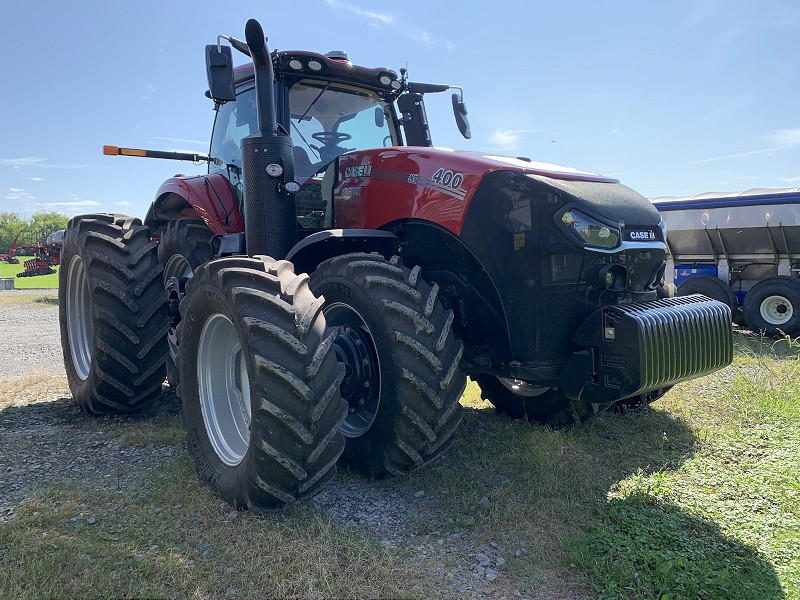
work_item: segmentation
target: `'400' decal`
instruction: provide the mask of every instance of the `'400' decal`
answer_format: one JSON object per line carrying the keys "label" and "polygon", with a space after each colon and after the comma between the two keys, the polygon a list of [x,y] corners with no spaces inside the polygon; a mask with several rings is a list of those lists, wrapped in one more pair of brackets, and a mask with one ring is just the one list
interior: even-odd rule
{"label": "'400' decal", "polygon": [[460,173],[453,173],[452,171],[439,168],[434,174],[431,179],[432,182],[438,185],[456,190],[461,187],[463,180],[463,175]]}

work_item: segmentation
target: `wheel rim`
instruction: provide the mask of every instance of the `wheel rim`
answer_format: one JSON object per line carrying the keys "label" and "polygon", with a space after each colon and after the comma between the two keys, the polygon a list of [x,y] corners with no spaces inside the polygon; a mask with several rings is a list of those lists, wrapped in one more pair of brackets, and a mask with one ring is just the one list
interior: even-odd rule
{"label": "wheel rim", "polygon": [[68,336],[72,361],[77,375],[82,381],[87,379],[91,370],[93,333],[91,295],[87,275],[82,259],[76,255],[71,260],[68,269],[66,303],[66,315]]}
{"label": "wheel rim", "polygon": [[[186,258],[178,254],[170,257],[164,267],[163,279],[165,286],[172,277],[178,277],[193,278],[193,270]],[[171,322],[167,337],[170,355],[173,361],[177,362],[179,350],[179,342],[177,332],[177,324],[172,316],[178,314],[178,308],[179,298],[174,292],[170,292],[169,300],[170,304]]]}
{"label": "wheel rim", "polygon": [[251,416],[250,390],[245,358],[237,332],[232,322],[223,314],[214,314],[206,321],[201,334],[197,352],[197,371],[201,408],[206,431],[213,449],[224,464],[233,467],[242,461],[249,449]]}
{"label": "wheel rim", "polygon": [[363,317],[351,306],[341,303],[334,303],[327,306],[323,311],[328,325],[337,328],[337,335],[334,346],[337,359],[345,365],[345,377],[340,387],[341,394],[349,406],[348,415],[341,427],[342,434],[348,438],[360,437],[368,431],[376,419],[380,405],[381,387],[381,378],[380,365],[374,338]]}
{"label": "wheel rim", "polygon": [[760,315],[766,322],[772,325],[784,325],[793,317],[793,308],[792,304],[786,297],[778,295],[773,295],[764,299],[760,306]]}
{"label": "wheel rim", "polygon": [[548,392],[552,388],[548,387],[536,386],[527,381],[513,378],[506,378],[497,376],[497,379],[503,386],[516,395],[527,398],[538,397]]}
{"label": "wheel rim", "polygon": [[164,279],[165,283],[172,277],[184,277],[191,278],[193,275],[193,270],[186,258],[181,255],[173,255],[168,260],[164,268]]}

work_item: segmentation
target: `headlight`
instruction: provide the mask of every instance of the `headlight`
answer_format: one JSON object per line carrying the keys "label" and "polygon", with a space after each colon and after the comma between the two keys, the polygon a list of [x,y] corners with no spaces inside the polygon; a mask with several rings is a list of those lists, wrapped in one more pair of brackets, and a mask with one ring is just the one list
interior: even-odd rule
{"label": "headlight", "polygon": [[565,212],[562,216],[562,222],[584,243],[588,245],[604,248],[614,248],[618,246],[620,239],[620,234],[619,230],[602,223],[574,209]]}

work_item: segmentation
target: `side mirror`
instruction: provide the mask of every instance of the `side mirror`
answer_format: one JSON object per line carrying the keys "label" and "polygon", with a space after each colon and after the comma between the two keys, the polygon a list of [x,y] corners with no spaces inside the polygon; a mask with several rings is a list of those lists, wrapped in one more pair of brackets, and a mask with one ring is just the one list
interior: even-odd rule
{"label": "side mirror", "polygon": [[459,130],[465,139],[471,139],[471,131],[467,115],[467,109],[459,93],[452,93],[452,101],[455,119]]}
{"label": "side mirror", "polygon": [[375,107],[375,125],[379,128],[383,128],[385,123],[385,116],[384,111],[382,107]]}
{"label": "side mirror", "polygon": [[207,74],[209,93],[212,99],[223,102],[228,101],[234,101],[236,98],[234,86],[232,52],[230,46],[212,45],[207,45],[205,49]]}

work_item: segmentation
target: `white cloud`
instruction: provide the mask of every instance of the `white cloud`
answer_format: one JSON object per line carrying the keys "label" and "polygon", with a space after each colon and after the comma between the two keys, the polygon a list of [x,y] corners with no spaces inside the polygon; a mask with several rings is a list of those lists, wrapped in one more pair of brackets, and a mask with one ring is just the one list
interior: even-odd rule
{"label": "white cloud", "polygon": [[765,139],[786,146],[793,146],[800,145],[800,129],[782,129],[784,130],[779,130],[769,135],[765,136]]}
{"label": "white cloud", "polygon": [[186,139],[165,137],[153,137],[150,139],[161,141],[175,142],[195,144],[205,146],[209,145],[209,141],[203,141]]}
{"label": "white cloud", "polygon": [[43,157],[29,156],[28,157],[14,158],[4,159],[0,159],[0,166],[11,166],[13,167],[30,166],[46,161],[47,159]]}
{"label": "white cloud", "polygon": [[326,2],[331,8],[344,10],[365,18],[372,21],[376,24],[383,25],[388,25],[394,23],[394,17],[388,13],[381,13],[367,9],[363,9],[347,2],[342,2],[338,0],[325,0]]}
{"label": "white cloud", "polygon": [[519,145],[521,136],[525,134],[532,133],[536,131],[535,129],[507,130],[509,129],[496,129],[490,136],[489,140],[493,147],[494,147],[506,150],[516,149]]}
{"label": "white cloud", "polygon": [[39,182],[44,180],[44,178],[40,177],[27,177],[24,179],[36,182]]}
{"label": "white cloud", "polygon": [[128,201],[120,201],[115,204],[118,206],[131,206],[131,203]]}
{"label": "white cloud", "polygon": [[380,28],[388,26],[394,27],[401,35],[427,48],[443,47],[451,51],[457,47],[455,43],[447,39],[436,37],[428,31],[406,25],[397,21],[393,14],[386,12],[382,12],[360,7],[350,3],[339,0],[324,0],[333,9],[346,11],[366,19],[371,26]]}
{"label": "white cloud", "polygon": [[739,153],[724,155],[692,161],[692,164],[700,164],[720,161],[735,158],[740,158],[752,156],[765,155],[770,156],[777,150],[774,148],[767,148]]}
{"label": "white cloud", "polygon": [[69,207],[99,206],[101,205],[100,203],[95,201],[89,200],[81,200],[83,201],[67,202],[56,202],[42,203],[41,206],[54,207],[58,206]]}
{"label": "white cloud", "polygon": [[43,164],[36,165],[40,168],[59,169],[77,169],[89,167],[89,163],[73,164]]}
{"label": "white cloud", "polygon": [[453,50],[457,47],[455,43],[447,39],[434,37],[429,31],[421,29],[415,29],[406,27],[403,31],[404,36],[428,48],[442,46],[449,50]]}
{"label": "white cloud", "polygon": [[24,189],[18,188],[9,188],[9,192],[14,193],[24,192]]}

